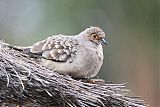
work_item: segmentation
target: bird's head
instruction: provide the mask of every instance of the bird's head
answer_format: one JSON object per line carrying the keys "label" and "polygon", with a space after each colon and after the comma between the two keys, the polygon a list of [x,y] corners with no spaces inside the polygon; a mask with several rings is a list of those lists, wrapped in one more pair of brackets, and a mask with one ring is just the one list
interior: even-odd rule
{"label": "bird's head", "polygon": [[107,41],[105,39],[105,33],[104,32],[101,28],[97,27],[92,27],[91,25],[91,27],[86,29],[84,32],[85,36],[87,39],[95,44],[99,45],[99,44],[103,43],[107,45]]}

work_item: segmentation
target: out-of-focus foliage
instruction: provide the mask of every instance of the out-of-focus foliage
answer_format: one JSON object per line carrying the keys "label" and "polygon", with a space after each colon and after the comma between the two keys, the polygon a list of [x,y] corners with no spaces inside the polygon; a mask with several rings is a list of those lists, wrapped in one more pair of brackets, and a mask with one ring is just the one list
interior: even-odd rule
{"label": "out-of-focus foliage", "polygon": [[158,61],[158,50],[160,45],[158,39],[159,41],[158,16],[158,0],[0,0],[0,38],[6,41],[15,45],[31,45],[35,42],[44,39],[48,36],[61,33],[69,35],[73,35],[77,34],[83,30],[87,27],[92,26],[98,26],[102,28],[106,33],[107,37],[106,37],[109,41],[109,45],[104,47],[104,55],[105,57],[103,66],[98,76],[99,77],[110,81],[119,83],[124,82],[128,82],[128,88],[132,90],[133,94],[140,95],[147,102],[153,107],[158,107],[158,94],[159,90],[158,73],[158,65],[160,65]]}

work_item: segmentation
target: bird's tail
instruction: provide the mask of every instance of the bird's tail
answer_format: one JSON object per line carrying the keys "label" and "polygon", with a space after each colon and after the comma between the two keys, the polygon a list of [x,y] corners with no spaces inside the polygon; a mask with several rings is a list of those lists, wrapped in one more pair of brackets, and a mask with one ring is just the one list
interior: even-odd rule
{"label": "bird's tail", "polygon": [[[15,46],[4,42],[0,40],[0,45],[5,46],[11,49],[13,49],[17,51],[19,51],[33,58],[40,58],[42,53],[33,53],[30,51],[31,47],[32,46],[25,47],[19,46]],[[1,49],[1,46],[0,47]]]}
{"label": "bird's tail", "polygon": [[24,51],[22,52],[29,50],[31,46],[25,47],[19,46],[15,46],[4,42],[0,40],[0,44],[4,45],[2,46],[7,46],[8,48],[13,49],[19,51]]}

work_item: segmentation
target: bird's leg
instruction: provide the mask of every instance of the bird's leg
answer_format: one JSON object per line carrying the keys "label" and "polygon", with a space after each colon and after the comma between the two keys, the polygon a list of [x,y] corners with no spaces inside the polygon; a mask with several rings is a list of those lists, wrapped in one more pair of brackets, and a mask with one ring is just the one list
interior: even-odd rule
{"label": "bird's leg", "polygon": [[101,79],[93,79],[90,77],[72,77],[73,79],[80,80],[87,83],[93,83],[91,84],[101,83],[105,81]]}
{"label": "bird's leg", "polygon": [[80,80],[85,81],[91,79],[88,77],[81,77],[83,76],[79,77],[73,77],[72,75],[72,78],[76,80]]}
{"label": "bird's leg", "polygon": [[89,77],[72,77],[73,79],[80,80],[87,83],[97,84],[104,83],[113,83],[110,81],[106,81],[102,79],[97,78],[97,79]]}

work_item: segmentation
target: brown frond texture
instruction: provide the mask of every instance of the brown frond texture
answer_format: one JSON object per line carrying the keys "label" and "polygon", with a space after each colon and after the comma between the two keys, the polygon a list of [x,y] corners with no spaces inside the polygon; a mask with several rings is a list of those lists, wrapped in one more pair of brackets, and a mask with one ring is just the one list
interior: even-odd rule
{"label": "brown frond texture", "polygon": [[125,84],[118,84],[108,83],[104,81],[100,82],[90,83],[92,82],[85,82],[81,80],[77,80],[73,79],[69,76],[65,75],[61,75],[55,72],[45,68],[37,63],[33,60],[20,52],[8,47],[3,44],[5,43],[0,42],[0,106],[7,107],[16,107],[20,106],[27,107],[145,107],[147,106],[144,101],[137,97],[130,97],[126,95],[128,91],[125,87]]}

